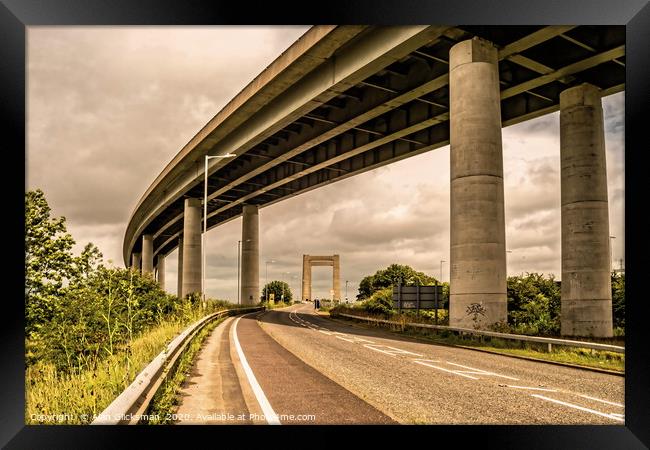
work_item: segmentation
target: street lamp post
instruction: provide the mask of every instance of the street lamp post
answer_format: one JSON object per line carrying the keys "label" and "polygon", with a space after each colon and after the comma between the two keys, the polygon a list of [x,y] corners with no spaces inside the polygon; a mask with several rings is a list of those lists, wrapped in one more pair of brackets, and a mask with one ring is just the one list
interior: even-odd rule
{"label": "street lamp post", "polygon": [[508,254],[513,252],[511,251],[513,250],[506,250],[506,276],[507,278],[508,266]]}
{"label": "street lamp post", "polygon": [[344,282],[346,283],[345,288],[345,298],[347,304],[348,302],[348,285],[349,281],[347,280]]}
{"label": "street lamp post", "polygon": [[440,260],[440,283],[442,283],[442,275],[443,271],[442,266],[443,268],[443,263],[447,261],[443,260]]}
{"label": "street lamp post", "polygon": [[268,305],[268,264],[270,263],[274,263],[275,261],[276,260],[265,261],[265,301]]}
{"label": "street lamp post", "polygon": [[204,177],[204,195],[203,204],[204,208],[203,215],[203,229],[201,246],[202,254],[202,281],[201,285],[203,300],[203,305],[205,308],[206,298],[205,280],[206,266],[206,255],[207,251],[206,246],[207,222],[207,202],[208,192],[207,194],[208,186],[208,163],[210,159],[220,158],[231,158],[237,156],[234,154],[228,153],[224,155],[206,156],[205,155]]}

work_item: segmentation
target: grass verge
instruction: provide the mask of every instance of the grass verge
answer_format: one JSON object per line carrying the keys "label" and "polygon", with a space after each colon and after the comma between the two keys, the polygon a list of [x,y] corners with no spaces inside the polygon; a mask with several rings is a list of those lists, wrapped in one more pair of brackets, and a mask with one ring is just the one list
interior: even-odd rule
{"label": "grass verge", "polygon": [[174,415],[179,405],[177,394],[186,378],[197,354],[200,350],[204,341],[215,328],[228,317],[222,317],[211,322],[198,332],[179,359],[173,375],[166,380],[160,387],[154,397],[145,415],[152,418],[145,423],[151,425],[162,425],[174,423]]}
{"label": "grass verge", "polygon": [[177,320],[161,322],[158,326],[133,340],[130,354],[125,351],[114,354],[100,361],[94,369],[72,374],[59,373],[52,364],[38,363],[26,369],[26,424],[88,424],[116,398],[135,378],[144,367],[167,346],[169,342],[189,324]]}
{"label": "grass verge", "polygon": [[546,344],[511,340],[481,336],[460,336],[452,332],[444,330],[440,331],[424,328],[418,328],[406,326],[376,323],[369,324],[368,322],[334,315],[336,319],[355,323],[365,328],[384,328],[401,335],[419,338],[440,344],[485,350],[495,353],[536,359],[541,360],[612,371],[623,374],[625,370],[625,354],[605,351],[572,347],[552,346],[552,350],[548,352]]}

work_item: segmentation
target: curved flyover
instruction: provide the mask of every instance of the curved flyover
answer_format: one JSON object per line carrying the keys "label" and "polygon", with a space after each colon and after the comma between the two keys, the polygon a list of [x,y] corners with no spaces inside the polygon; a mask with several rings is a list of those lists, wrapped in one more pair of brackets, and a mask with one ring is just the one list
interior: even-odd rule
{"label": "curved flyover", "polygon": [[[481,66],[495,75],[495,107],[480,113],[495,116],[498,129],[561,109],[560,93],[594,88],[599,98],[625,89],[625,29],[621,26],[314,26],[301,37],[236,96],[186,144],[146,190],[131,215],[124,238],[123,255],[126,266],[137,265],[142,257],[142,270],[150,271],[181,243],[189,229],[201,231],[205,155],[236,154],[235,158],[211,160],[208,171],[207,229],[214,227],[241,216],[245,205],[255,210],[326,184],[449,144],[454,132],[450,124],[450,77],[453,85],[456,72],[458,90],[470,92]],[[257,254],[257,249],[243,244],[243,265]],[[452,267],[463,260],[452,242]],[[201,248],[193,231],[188,248]],[[491,259],[505,267],[505,247],[502,255]],[[256,219],[245,223],[256,237]],[[477,96],[492,90],[480,85]],[[501,155],[499,131],[497,147],[497,159]],[[184,256],[196,259],[195,253],[183,251]],[[466,108],[459,99],[457,112]],[[248,276],[255,279],[256,266]],[[454,59],[452,47],[459,49]],[[452,188],[452,212],[455,202]],[[455,274],[462,277],[464,268]]]}

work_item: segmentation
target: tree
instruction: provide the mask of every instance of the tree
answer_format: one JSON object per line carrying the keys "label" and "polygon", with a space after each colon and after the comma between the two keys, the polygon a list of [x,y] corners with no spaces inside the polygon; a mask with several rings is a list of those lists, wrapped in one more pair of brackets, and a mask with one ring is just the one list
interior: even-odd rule
{"label": "tree", "polygon": [[66,232],[65,217],[54,218],[50,216],[51,210],[45,198],[44,192],[39,189],[35,191],[30,191],[25,194],[25,259],[26,277],[25,281],[26,309],[26,331],[28,335],[36,331],[56,313],[57,301],[62,295],[62,288],[73,274],[74,268],[73,264],[74,258],[71,250],[75,242],[71,235]]}
{"label": "tree", "polygon": [[262,291],[261,300],[263,302],[270,298],[270,294],[274,294],[274,298],[275,302],[283,301],[282,300],[284,294],[284,303],[292,303],[292,293],[290,287],[286,282],[282,281],[274,280],[265,285]]}
{"label": "tree", "polygon": [[611,278],[612,301],[613,313],[613,320],[614,326],[625,328],[625,273],[614,273],[613,271]]}
{"label": "tree", "polygon": [[551,335],[558,334],[560,330],[560,284],[554,280],[554,275],[547,276],[537,273],[529,273],[525,275],[508,277],[507,282],[508,322],[517,328],[517,331],[532,334],[546,334]]}
{"label": "tree", "polygon": [[407,265],[392,264],[385,269],[379,270],[373,275],[368,276],[362,279],[359,286],[359,293],[356,299],[361,300],[371,297],[375,292],[386,288],[395,286],[400,283],[405,286],[424,285],[433,285],[437,280],[433,277],[421,272],[415,270]]}

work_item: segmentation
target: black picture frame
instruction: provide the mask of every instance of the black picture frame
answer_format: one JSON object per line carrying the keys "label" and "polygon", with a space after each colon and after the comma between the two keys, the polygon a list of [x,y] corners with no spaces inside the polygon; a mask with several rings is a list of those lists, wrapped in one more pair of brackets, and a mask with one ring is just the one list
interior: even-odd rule
{"label": "black picture frame", "polygon": [[[572,0],[526,1],[416,0],[401,2],[383,0],[308,2],[301,7],[275,2],[229,2],[146,0],[0,0],[0,126],[2,130],[5,244],[5,280],[12,288],[4,299],[1,333],[3,350],[0,354],[0,397],[3,407],[0,423],[0,445],[7,448],[133,448],[138,440],[150,448],[157,442],[169,443],[178,438],[188,445],[221,445],[250,438],[253,432],[268,443],[310,445],[315,442],[339,446],[352,437],[361,437],[365,446],[383,442],[387,434],[394,434],[402,445],[414,445],[421,440],[437,445],[463,447],[470,442],[490,448],[636,449],[650,447],[650,351],[643,331],[649,319],[642,281],[648,265],[650,221],[644,215],[648,141],[645,137],[649,116],[650,84],[650,5],[647,0]],[[24,421],[24,310],[20,285],[24,275],[24,242],[20,237],[24,232],[24,192],[18,187],[25,172],[25,154],[20,155],[19,148],[26,149],[26,53],[26,27],[41,25],[140,25],[273,24],[481,24],[486,25],[535,24],[626,25],[625,158],[625,206],[627,318],[626,341],[625,426],[475,426],[345,427],[345,438],[339,434],[340,427],[289,427],[291,439],[287,440],[287,427],[229,427],[25,426]],[[13,174],[18,180],[5,181]]]}

